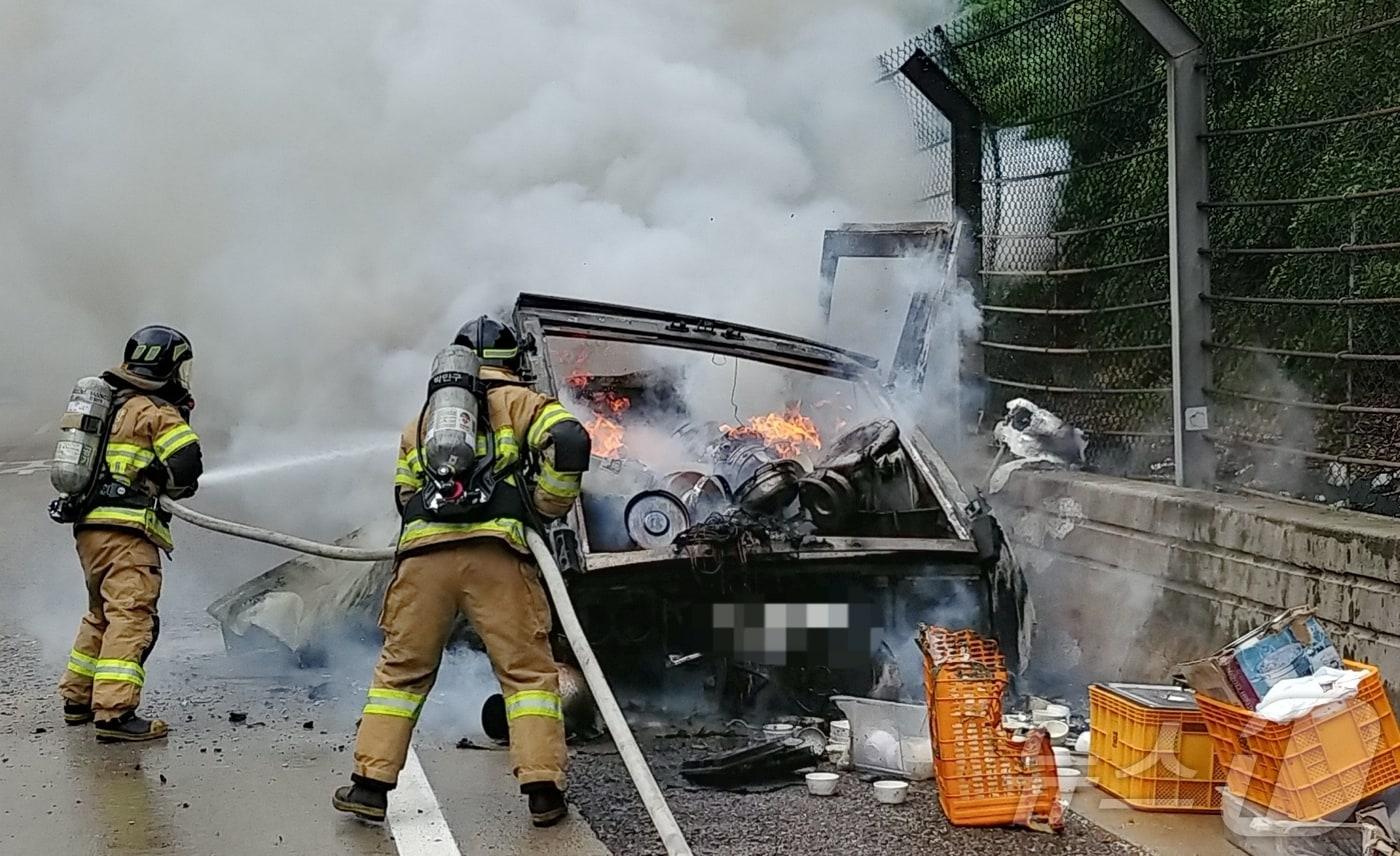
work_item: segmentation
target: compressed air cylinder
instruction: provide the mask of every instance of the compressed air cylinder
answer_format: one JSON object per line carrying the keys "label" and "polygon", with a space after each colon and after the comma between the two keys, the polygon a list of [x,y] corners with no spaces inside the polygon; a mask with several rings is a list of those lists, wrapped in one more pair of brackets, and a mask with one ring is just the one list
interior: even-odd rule
{"label": "compressed air cylinder", "polygon": [[438,353],[434,360],[425,420],[424,453],[428,471],[440,478],[468,475],[475,458],[475,445],[479,415],[477,397],[471,388],[476,382],[480,361],[471,349],[452,344]]}
{"label": "compressed air cylinder", "polygon": [[71,395],[64,415],[60,422],[60,438],[55,448],[53,465],[50,471],[51,485],[63,495],[80,495],[87,490],[97,472],[103,441],[114,399],[114,390],[99,377],[85,377],[77,382]]}

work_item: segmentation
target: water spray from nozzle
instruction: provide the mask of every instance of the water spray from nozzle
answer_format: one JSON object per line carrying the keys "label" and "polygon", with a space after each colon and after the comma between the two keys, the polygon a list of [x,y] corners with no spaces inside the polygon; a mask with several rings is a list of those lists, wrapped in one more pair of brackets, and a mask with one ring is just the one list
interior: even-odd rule
{"label": "water spray from nozzle", "polygon": [[291,469],[364,457],[374,454],[381,455],[397,446],[395,441],[388,440],[383,442],[306,454],[288,454],[245,463],[218,467],[206,471],[199,480],[202,487],[235,481],[245,478],[260,476]]}

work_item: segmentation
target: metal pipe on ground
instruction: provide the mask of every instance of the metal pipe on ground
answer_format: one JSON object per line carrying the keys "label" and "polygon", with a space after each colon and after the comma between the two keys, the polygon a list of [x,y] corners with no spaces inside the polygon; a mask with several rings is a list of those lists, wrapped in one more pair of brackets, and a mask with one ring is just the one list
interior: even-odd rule
{"label": "metal pipe on ground", "polygon": [[[562,627],[620,755],[669,856],[693,856],[691,851],[623,715],[598,663],[574,609],[558,566],[543,539],[533,529],[526,529],[527,542],[548,587]],[[393,548],[373,549],[340,547],[217,518],[194,511],[167,497],[160,497],[161,507],[188,523],[220,533],[282,547],[330,559],[373,562],[394,559],[396,552]]]}

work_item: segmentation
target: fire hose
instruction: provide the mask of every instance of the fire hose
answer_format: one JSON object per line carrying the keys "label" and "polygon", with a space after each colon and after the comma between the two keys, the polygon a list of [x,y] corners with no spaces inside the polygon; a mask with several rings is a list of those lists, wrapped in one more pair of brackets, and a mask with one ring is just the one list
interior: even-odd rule
{"label": "fire hose", "polygon": [[163,495],[159,500],[162,508],[178,518],[199,527],[223,534],[268,544],[332,560],[367,562],[390,561],[396,557],[395,548],[365,549],[326,544],[262,528],[220,519],[190,509]]}
{"label": "fire hose", "polygon": [[[691,856],[691,851],[641,751],[601,669],[575,611],[556,561],[542,537],[533,529],[526,528],[528,546],[536,561],[551,595],[561,625],[627,770],[669,856]],[[161,497],[160,506],[173,515],[193,525],[226,535],[260,542],[332,560],[375,562],[395,559],[396,550],[392,548],[375,549],[355,548],[327,544],[210,516],[190,509],[166,497]]]}

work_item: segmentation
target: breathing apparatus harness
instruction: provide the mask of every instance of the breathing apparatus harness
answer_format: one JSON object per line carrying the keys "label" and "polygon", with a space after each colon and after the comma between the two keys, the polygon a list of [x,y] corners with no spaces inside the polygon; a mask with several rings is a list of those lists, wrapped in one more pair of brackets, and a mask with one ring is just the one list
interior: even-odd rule
{"label": "breathing apparatus harness", "polygon": [[101,418],[88,414],[80,416],[80,423],[71,427],[92,437],[86,442],[94,463],[82,489],[71,493],[63,492],[48,505],[48,514],[54,522],[62,524],[76,523],[103,500],[125,503],[132,489],[115,481],[105,461],[114,418],[138,392],[130,388],[115,388],[113,392],[110,406]]}
{"label": "breathing apparatus harness", "polygon": [[[424,438],[424,423],[429,411],[429,402],[436,391],[445,387],[456,386],[466,390],[476,401],[480,412],[487,411],[486,384],[478,376],[453,373],[434,376],[429,382],[428,399],[420,411],[416,431],[420,440],[416,449],[417,460],[424,475],[424,485],[420,492],[424,509],[438,519],[449,519],[487,505],[495,494],[497,485],[510,472],[496,472],[497,451],[495,434],[489,427],[479,432],[485,443],[479,454],[474,451],[470,466],[464,474],[452,471],[438,472],[429,465]],[[512,471],[516,465],[512,464],[504,469]]]}
{"label": "breathing apparatus harness", "polygon": [[[470,348],[452,344],[436,356],[426,398],[416,423],[416,458],[425,483],[403,508],[404,522],[420,519],[451,523],[471,523],[502,517],[526,519],[515,491],[498,490],[500,485],[523,470],[519,457],[501,466],[496,434],[490,424],[487,394],[492,387],[513,383],[505,380],[483,380],[479,374],[480,360]],[[478,435],[483,443],[477,447]]]}
{"label": "breathing apparatus harness", "polygon": [[[138,397],[145,397],[158,405],[171,404],[187,422],[195,401],[175,380],[156,390],[139,389],[117,375],[108,372],[96,377],[80,379],[71,397],[67,411],[60,423],[61,436],[56,453],[51,480],[61,495],[49,503],[48,514],[55,523],[76,524],[96,506],[105,505],[143,509],[155,507],[159,518],[167,522],[171,516],[159,507],[154,493],[135,484],[123,484],[114,478],[107,464],[107,452],[115,419],[128,402]],[[95,412],[91,404],[94,386],[102,388],[112,397],[104,412]],[[159,477],[163,466],[158,458],[146,467]],[[82,446],[65,455],[65,447]]]}

